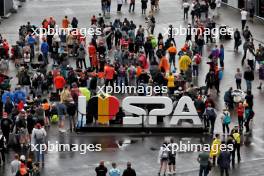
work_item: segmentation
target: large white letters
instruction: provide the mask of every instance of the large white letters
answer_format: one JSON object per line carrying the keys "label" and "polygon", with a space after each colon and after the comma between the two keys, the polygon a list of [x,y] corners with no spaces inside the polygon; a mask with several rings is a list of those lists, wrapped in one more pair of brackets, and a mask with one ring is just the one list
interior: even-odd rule
{"label": "large white letters", "polygon": [[172,111],[173,107],[172,106],[172,100],[167,97],[155,97],[155,99],[154,100],[152,96],[141,97],[139,96],[129,96],[131,97],[127,97],[123,100],[122,105],[123,108],[126,112],[134,114],[139,116],[140,117],[127,116],[123,118],[123,124],[131,124],[135,125],[142,124],[142,117],[144,114],[144,122],[146,121],[147,117],[147,112],[142,108],[136,106],[133,104],[146,104],[144,105],[151,104],[163,104],[165,108],[161,109],[154,109],[149,112],[148,121],[150,125],[156,125],[157,123],[157,115],[169,115]]}
{"label": "large white letters", "polygon": [[[182,96],[184,97],[181,97],[174,111],[172,118],[170,122],[170,125],[177,125],[180,119],[181,120],[185,120],[189,119],[192,120],[194,125],[202,125],[202,123],[198,115],[197,111],[191,98],[187,96]],[[185,106],[185,104],[188,109],[188,112],[184,111]]]}
{"label": "large white letters", "polygon": [[[134,114],[138,116],[138,117],[127,116],[123,118],[123,124],[128,125],[137,125],[142,124],[142,116],[144,115],[144,119],[143,121],[145,122],[147,121],[149,125],[157,125],[157,115],[162,116],[170,115],[172,112],[173,108],[172,101],[170,98],[166,97],[152,96],[146,97],[134,96],[130,96],[132,97],[127,97],[123,100],[122,105],[122,107],[126,112]],[[198,115],[193,102],[191,98],[187,96],[183,96],[179,101],[174,111],[172,118],[170,122],[170,125],[178,125],[179,120],[184,120],[189,119],[193,121],[193,125],[202,125],[202,123]],[[136,104],[143,104],[147,105],[154,104],[163,104],[165,108],[161,109],[154,109],[150,111],[148,115],[146,111],[142,108],[136,106]],[[188,112],[185,112],[184,109],[185,105],[188,109]]]}

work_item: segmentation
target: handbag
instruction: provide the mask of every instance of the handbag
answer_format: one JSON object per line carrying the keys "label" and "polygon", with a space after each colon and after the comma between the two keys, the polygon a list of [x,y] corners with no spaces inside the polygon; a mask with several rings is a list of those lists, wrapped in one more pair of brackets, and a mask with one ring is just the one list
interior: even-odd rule
{"label": "handbag", "polygon": [[238,42],[238,46],[240,46],[242,44],[242,40],[240,39]]}

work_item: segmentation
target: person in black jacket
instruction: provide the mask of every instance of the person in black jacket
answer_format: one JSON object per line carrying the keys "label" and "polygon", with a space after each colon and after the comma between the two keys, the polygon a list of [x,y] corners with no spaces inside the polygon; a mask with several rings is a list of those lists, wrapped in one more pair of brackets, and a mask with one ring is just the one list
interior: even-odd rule
{"label": "person in black jacket", "polygon": [[96,176],[106,176],[106,175],[108,171],[108,170],[104,165],[104,161],[100,161],[99,166],[95,168]]}
{"label": "person in black jacket", "polygon": [[254,101],[253,103],[254,97],[251,92],[252,91],[247,91],[247,94],[245,98],[247,105],[248,103],[248,108],[252,109],[253,107]]}
{"label": "person in black jacket", "polygon": [[0,160],[0,166],[2,162],[5,163],[6,159],[5,160],[6,146],[6,140],[4,134],[3,136],[1,129],[0,132],[0,157],[1,155]]}
{"label": "person in black jacket", "polygon": [[154,55],[154,50],[151,43],[151,38],[147,38],[147,40],[144,45],[145,53],[146,57],[149,58],[149,62],[150,60],[151,62]]}
{"label": "person in black jacket", "polygon": [[70,130],[72,132],[74,131],[75,127],[75,117],[77,109],[77,107],[75,103],[68,103],[66,104],[67,110],[67,112],[69,116]]}
{"label": "person in black jacket", "polygon": [[237,53],[238,50],[238,47],[241,45],[242,41],[241,40],[241,36],[239,31],[237,27],[234,33],[234,41],[235,39],[234,49]]}
{"label": "person in black jacket", "polygon": [[7,97],[6,99],[6,103],[4,105],[4,112],[5,112],[9,115],[10,115],[14,107],[14,105],[10,98],[11,97]]}
{"label": "person in black jacket", "polygon": [[122,175],[123,176],[136,176],[136,174],[135,170],[131,167],[131,163],[129,161],[127,164],[127,167],[124,171]]}
{"label": "person in black jacket", "polygon": [[233,103],[233,97],[232,93],[233,89],[231,86],[228,91],[226,91],[224,95],[224,99],[225,103],[229,110],[232,109],[233,109],[234,106],[233,105],[234,101]]}
{"label": "person in black jacket", "polygon": [[194,102],[195,107],[197,111],[199,118],[204,121],[204,124],[206,128],[206,120],[203,115],[203,114],[205,110],[205,104],[203,100],[202,101],[202,97],[200,94]]}
{"label": "person in black jacket", "polygon": [[229,146],[233,146],[232,147],[229,151],[231,155],[232,161],[232,166],[234,169],[235,165],[235,152],[234,148],[235,142],[232,136],[233,135],[228,135],[227,141],[227,145]]}
{"label": "person in black jacket", "polygon": [[246,80],[247,90],[248,91],[250,91],[252,88],[252,82],[254,79],[254,73],[251,69],[250,67],[247,67],[246,71],[244,73],[244,79]]}
{"label": "person in black jacket", "polygon": [[5,116],[1,119],[0,126],[4,137],[5,137],[7,145],[9,141],[9,134],[12,128],[13,122],[13,121],[6,116]]}
{"label": "person in black jacket", "polygon": [[225,171],[226,176],[229,176],[229,172],[231,159],[231,155],[227,148],[224,150],[222,150],[218,158],[218,161],[217,161],[220,168],[221,176],[225,175],[224,174]]}
{"label": "person in black jacket", "polygon": [[214,70],[211,70],[207,73],[205,81],[206,85],[206,90],[207,94],[210,94],[210,90],[214,88],[213,87],[215,84],[215,74]]}
{"label": "person in black jacket", "polygon": [[78,19],[75,17],[74,16],[71,22],[72,28],[77,28],[78,26]]}

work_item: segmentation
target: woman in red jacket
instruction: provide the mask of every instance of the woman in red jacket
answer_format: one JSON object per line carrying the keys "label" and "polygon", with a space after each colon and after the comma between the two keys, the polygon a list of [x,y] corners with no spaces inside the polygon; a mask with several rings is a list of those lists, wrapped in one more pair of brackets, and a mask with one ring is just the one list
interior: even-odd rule
{"label": "woman in red jacket", "polygon": [[236,111],[237,111],[238,119],[239,129],[242,130],[243,126],[244,112],[245,109],[244,108],[243,103],[239,103],[239,104]]}

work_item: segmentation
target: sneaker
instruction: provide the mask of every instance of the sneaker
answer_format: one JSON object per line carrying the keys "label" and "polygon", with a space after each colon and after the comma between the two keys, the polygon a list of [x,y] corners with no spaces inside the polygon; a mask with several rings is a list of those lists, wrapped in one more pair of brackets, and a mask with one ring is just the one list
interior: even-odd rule
{"label": "sneaker", "polygon": [[261,86],[259,86],[256,88],[260,90],[261,88]]}

